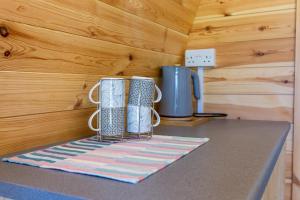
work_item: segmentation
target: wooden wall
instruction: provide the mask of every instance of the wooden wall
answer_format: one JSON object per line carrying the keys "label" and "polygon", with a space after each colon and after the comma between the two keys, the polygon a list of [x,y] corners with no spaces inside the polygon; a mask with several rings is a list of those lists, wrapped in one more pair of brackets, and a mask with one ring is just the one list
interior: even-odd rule
{"label": "wooden wall", "polygon": [[[205,110],[208,112],[224,112],[228,113],[230,118],[239,119],[280,120],[293,122],[294,67],[295,22],[295,0],[213,0],[200,0],[200,4],[193,25],[189,38],[187,48],[189,49],[204,48],[216,48],[217,52],[217,68],[215,69],[206,71],[205,100]],[[290,198],[291,191],[292,163],[292,133],[290,133],[287,143],[286,156],[286,199]]]}
{"label": "wooden wall", "polygon": [[295,60],[295,88],[294,109],[294,119],[295,123],[294,130],[294,135],[293,156],[293,177],[292,198],[295,199],[300,199],[300,144],[300,111],[300,0],[296,0],[297,7],[296,22],[296,31]]}
{"label": "wooden wall", "polygon": [[190,30],[194,17],[197,0],[184,0],[180,1],[170,0],[135,0],[131,1],[113,0],[2,0],[0,10],[0,155],[14,152],[38,146],[81,137],[91,134],[87,127],[87,119],[94,110],[94,106],[87,99],[87,93],[91,86],[103,75],[122,75],[127,76],[134,75],[159,76],[159,66],[181,63]]}

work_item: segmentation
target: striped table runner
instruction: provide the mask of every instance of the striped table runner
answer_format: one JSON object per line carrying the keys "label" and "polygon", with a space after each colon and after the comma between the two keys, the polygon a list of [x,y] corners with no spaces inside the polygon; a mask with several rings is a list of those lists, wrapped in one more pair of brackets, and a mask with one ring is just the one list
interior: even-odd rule
{"label": "striped table runner", "polygon": [[125,142],[115,143],[100,142],[96,141],[96,137],[75,141],[60,145],[8,158],[3,158],[4,161],[51,169],[56,169],[76,173],[102,177],[130,183],[136,183],[165,167],[192,151],[209,140],[208,138],[200,138],[182,137],[170,136],[154,135],[151,140],[129,140]]}

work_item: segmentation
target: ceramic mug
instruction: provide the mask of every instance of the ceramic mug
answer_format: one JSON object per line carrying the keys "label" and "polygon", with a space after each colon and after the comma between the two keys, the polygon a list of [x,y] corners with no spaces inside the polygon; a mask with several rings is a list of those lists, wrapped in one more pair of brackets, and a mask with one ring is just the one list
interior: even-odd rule
{"label": "ceramic mug", "polygon": [[[91,116],[88,121],[88,125],[90,129],[94,131],[101,132],[102,135],[107,136],[117,136],[122,135],[125,131],[125,78],[102,78],[98,83],[93,86],[89,92],[89,100],[93,103],[98,105],[98,110],[94,112]],[[99,115],[97,123],[99,127],[94,129],[92,122],[93,118],[98,115]],[[99,87],[98,92],[98,97],[99,101],[95,101],[93,98],[93,93],[97,87]]]}
{"label": "ceramic mug", "polygon": [[[89,92],[88,96],[90,101],[95,104],[100,104],[101,102],[101,107],[110,107],[108,108],[117,107],[125,107],[125,79],[123,78],[102,78],[98,83],[93,86]],[[99,87],[98,92],[98,97],[99,101],[95,101],[93,98],[93,94],[94,90],[98,87]]]}
{"label": "ceramic mug", "polygon": [[[125,132],[125,109],[124,107],[121,107],[117,108],[101,108],[95,111],[91,116],[88,121],[88,125],[90,129],[94,131],[101,132],[101,135],[106,136],[120,136],[124,134]],[[98,115],[99,115],[97,124],[99,125],[99,128],[94,128],[92,123],[93,119],[93,118]]]}
{"label": "ceramic mug", "polygon": [[[130,81],[129,92],[127,111],[127,129],[128,133],[138,134],[141,133],[147,133],[152,131],[152,128],[158,126],[160,123],[160,118],[157,112],[152,108],[153,104],[158,102],[162,99],[162,94],[160,90],[155,83],[153,78],[133,76]],[[156,118],[157,122],[154,124],[152,124],[152,113]],[[157,93],[157,97],[154,101],[155,90]]]}
{"label": "ceramic mug", "polygon": [[[157,87],[153,78],[143,77],[133,76],[130,81],[129,91],[129,95],[128,104],[132,105],[143,106],[152,106],[153,103],[157,103],[161,100],[162,96],[161,90]],[[157,93],[157,97],[154,101],[154,89],[155,89]]]}
{"label": "ceramic mug", "polygon": [[[153,127],[157,127],[160,123],[160,117],[159,115],[152,107],[148,106],[144,106],[128,105],[127,108],[127,129],[128,133],[137,134],[142,133],[146,133],[151,132]],[[156,123],[152,125],[152,112],[156,118]]]}

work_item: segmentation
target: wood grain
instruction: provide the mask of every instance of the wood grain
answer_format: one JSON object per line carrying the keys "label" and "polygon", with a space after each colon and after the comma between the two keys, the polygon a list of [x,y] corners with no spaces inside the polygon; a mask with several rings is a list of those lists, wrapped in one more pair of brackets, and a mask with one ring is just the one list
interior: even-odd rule
{"label": "wood grain", "polygon": [[[192,31],[189,37],[187,48],[191,49],[212,48],[216,48],[217,52],[217,68],[212,70],[206,70],[205,101],[205,111],[210,112],[225,112],[229,113],[229,118],[238,119],[289,121],[293,123],[294,119],[293,114],[293,100],[294,88],[295,62],[295,14],[296,0],[219,0],[214,1],[208,0],[201,0],[199,6],[198,11],[194,20]],[[287,180],[290,180],[293,160],[291,159],[293,143],[293,138],[291,132],[287,141],[286,153],[288,154],[286,162],[286,174]],[[285,195],[287,199],[291,196],[291,180],[286,186]],[[297,186],[299,188],[300,178],[296,178]]]}
{"label": "wood grain", "polygon": [[185,51],[188,40],[188,36],[177,32],[172,30],[173,29],[168,29],[166,32],[166,34],[164,44],[164,52],[169,53],[174,55],[178,55],[183,56]]}
{"label": "wood grain", "polygon": [[253,13],[264,12],[269,12],[277,10],[281,10],[295,8],[295,0],[243,0],[242,2],[239,0],[218,0],[214,1],[208,0],[201,0],[198,11],[196,15],[199,18],[206,18],[223,17]]}
{"label": "wood grain", "polygon": [[290,179],[285,179],[285,191],[284,200],[292,200],[292,180]]}
{"label": "wood grain", "polygon": [[211,119],[208,118],[202,118],[192,117],[184,119],[175,118],[161,117],[161,125],[178,126],[199,126],[206,123]]}
{"label": "wood grain", "polygon": [[285,163],[285,158],[284,147],[280,154],[272,173],[261,199],[264,200],[283,200],[284,198],[285,181],[284,177]]}
{"label": "wood grain", "polygon": [[192,11],[192,12],[196,14],[196,12],[198,9],[200,2],[199,0],[180,0],[182,1],[181,4],[185,7]]}
{"label": "wood grain", "polygon": [[87,124],[87,120],[93,111],[93,109],[85,109],[81,110],[51,113],[35,115],[31,115],[8,118],[0,118],[0,155],[21,151],[44,145],[85,137],[89,136],[93,133],[88,129]]}
{"label": "wood grain", "polygon": [[186,7],[170,0],[162,1],[138,0],[125,2],[126,6],[122,8],[122,1],[116,2],[118,6],[114,6],[110,3],[96,0],[77,1],[73,0],[3,0],[0,9],[0,21],[1,33],[5,30],[5,34],[0,35],[0,103],[0,151],[1,155],[48,144],[90,135],[86,122],[94,108],[87,100],[87,90],[103,75],[109,76],[114,75],[129,76],[134,75],[151,76],[156,77],[160,75],[160,66],[165,65],[181,64],[187,40],[187,34],[191,27],[194,14]]}
{"label": "wood grain", "polygon": [[293,152],[293,147],[294,143],[293,145],[294,137],[294,124],[295,123],[291,124],[291,127],[288,135],[286,139],[286,151],[289,152]]}
{"label": "wood grain", "polygon": [[[106,4],[100,1],[94,0],[85,0],[84,3],[71,0],[62,1],[58,0],[21,0],[17,1],[3,0],[0,10],[0,18],[31,25],[83,36],[112,42],[140,48],[180,55],[182,54],[182,45],[186,44],[186,36],[177,32],[172,33],[173,43],[166,46],[164,46],[164,41],[168,39],[167,28],[158,24],[153,23]],[[168,47],[172,45],[172,49]],[[31,15],[35,12],[34,16]],[[175,38],[179,41],[173,39]]]}
{"label": "wood grain", "polygon": [[101,77],[96,75],[73,74],[37,73],[11,72],[0,72],[0,105],[1,103],[0,112],[0,118],[32,114],[70,110],[75,110],[85,108],[96,107],[92,104],[88,101],[87,94],[90,89]]}
{"label": "wood grain", "polygon": [[294,67],[269,67],[267,68],[229,68],[231,69],[224,68],[208,70],[205,71],[205,94],[294,94]]}
{"label": "wood grain", "polygon": [[285,177],[288,179],[292,179],[292,173],[293,157],[292,159],[293,155],[293,152],[287,151],[286,149],[285,154],[286,154],[285,157],[286,157],[285,160],[286,166],[285,173]]}
{"label": "wood grain", "polygon": [[228,118],[233,119],[249,119],[262,120],[287,121],[293,122],[293,95],[205,95],[204,103],[205,102],[204,108],[205,112],[221,112],[228,113]]}
{"label": "wood grain", "polygon": [[116,0],[99,0],[106,3],[114,7],[116,7],[133,14],[156,23],[160,24],[164,26],[185,34],[189,33],[194,17],[194,13],[188,9],[182,6],[175,1],[171,0],[134,0],[130,1]]}
{"label": "wood grain", "polygon": [[152,51],[134,48],[109,42],[92,39],[61,32],[54,31],[46,29],[4,20],[0,20],[0,24],[8,28],[10,35],[6,38],[0,38],[0,66],[0,70],[11,71],[45,72],[58,73],[71,73],[94,74],[113,75],[117,74],[122,75],[134,75],[159,76],[159,67],[163,65],[170,65],[181,62],[182,57]]}
{"label": "wood grain", "polygon": [[300,144],[300,111],[300,0],[297,0],[297,5],[296,26],[296,41],[295,45],[296,51],[295,63],[296,61],[295,72],[295,91],[294,102],[295,100],[294,109],[294,118],[295,122],[294,127],[294,143],[293,150],[294,154],[293,155],[293,176],[292,189],[293,192],[292,195],[293,200],[300,199]]}
{"label": "wood grain", "polygon": [[295,9],[290,9],[288,10],[282,10],[274,12],[268,13],[258,13],[243,15],[239,15],[227,17],[213,19],[209,21],[197,20],[194,21],[192,32],[189,36],[191,43],[198,41],[202,45],[212,45],[227,42],[249,41],[266,39],[287,38],[295,36]]}
{"label": "wood grain", "polygon": [[217,56],[217,67],[224,67],[244,65],[253,64],[276,62],[289,62],[294,60],[294,38],[285,38],[281,39],[276,39],[264,40],[252,41],[238,42],[218,44],[210,46],[201,45],[201,41],[195,42],[188,42],[188,49],[205,48],[216,48]]}

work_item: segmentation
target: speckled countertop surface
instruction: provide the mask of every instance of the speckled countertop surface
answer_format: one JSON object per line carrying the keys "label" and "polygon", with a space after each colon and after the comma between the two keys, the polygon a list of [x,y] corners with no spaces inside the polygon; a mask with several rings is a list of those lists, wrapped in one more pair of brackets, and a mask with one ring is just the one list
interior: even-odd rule
{"label": "speckled countertop surface", "polygon": [[[25,194],[31,195],[31,198],[51,199],[51,195],[61,195],[58,199],[67,198],[99,199],[108,200],[192,200],[225,200],[260,199],[287,135],[290,126],[289,122],[250,121],[236,120],[215,120],[197,127],[189,127],[161,126],[154,131],[158,134],[199,137],[209,137],[210,141],[183,158],[143,181],[137,184],[130,184],[89,176],[67,173],[59,171],[43,169],[20,165],[0,162],[0,182],[11,183],[12,185],[9,190],[3,191],[0,184],[0,196],[11,198],[19,198],[18,193],[18,187],[25,186],[24,192],[27,187],[31,192],[20,194],[26,199]],[[40,195],[35,197],[35,191]]]}

